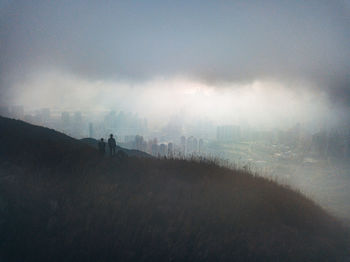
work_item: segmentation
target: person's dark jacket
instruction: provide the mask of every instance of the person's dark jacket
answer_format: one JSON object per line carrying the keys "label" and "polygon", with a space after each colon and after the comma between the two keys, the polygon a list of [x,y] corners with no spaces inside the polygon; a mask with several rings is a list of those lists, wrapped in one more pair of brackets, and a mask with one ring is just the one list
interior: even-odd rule
{"label": "person's dark jacket", "polygon": [[108,140],[108,144],[110,148],[115,148],[116,146],[116,140],[113,138],[109,138]]}

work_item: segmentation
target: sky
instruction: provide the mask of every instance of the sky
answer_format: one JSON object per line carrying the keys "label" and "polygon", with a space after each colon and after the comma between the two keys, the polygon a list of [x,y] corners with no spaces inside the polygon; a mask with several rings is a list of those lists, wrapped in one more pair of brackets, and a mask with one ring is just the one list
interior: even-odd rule
{"label": "sky", "polygon": [[21,104],[28,108],[52,107],[91,110],[103,110],[114,109],[133,110],[144,116],[163,120],[170,115],[182,112],[196,116],[206,117],[223,122],[233,122],[240,118],[251,119],[254,124],[270,123],[308,122],[325,118],[342,121],[350,119],[350,6],[350,0],[314,1],[219,1],[204,0],[200,1],[64,1],[0,1],[0,105]]}

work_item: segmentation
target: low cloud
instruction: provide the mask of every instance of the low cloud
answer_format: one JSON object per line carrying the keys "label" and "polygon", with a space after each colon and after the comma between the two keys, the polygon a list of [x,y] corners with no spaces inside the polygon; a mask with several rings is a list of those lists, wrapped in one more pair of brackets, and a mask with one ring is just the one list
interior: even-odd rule
{"label": "low cloud", "polygon": [[[346,105],[350,103],[350,79],[348,71],[350,67],[350,22],[349,1],[309,1],[305,2],[291,1],[175,1],[119,2],[101,1],[97,2],[75,1],[37,1],[33,3],[22,1],[4,2],[1,7],[0,61],[1,91],[2,103],[18,103],[25,100],[23,94],[30,93],[33,85],[22,86],[36,77],[42,93],[51,93],[52,89],[44,76],[53,71],[62,72],[85,82],[123,83],[129,86],[151,88],[149,84],[154,79],[168,79],[183,78],[215,88],[233,88],[238,85],[246,85],[261,81],[274,81],[292,89],[305,83],[304,88],[316,93],[325,94],[332,103]],[[64,87],[55,86],[59,99],[51,103],[65,105],[70,102],[69,95],[85,97],[87,85]],[[113,85],[117,92],[122,90],[119,85]],[[100,95],[96,94],[94,100],[98,100]],[[171,88],[179,88],[171,84]],[[43,79],[38,78],[41,73]]]}

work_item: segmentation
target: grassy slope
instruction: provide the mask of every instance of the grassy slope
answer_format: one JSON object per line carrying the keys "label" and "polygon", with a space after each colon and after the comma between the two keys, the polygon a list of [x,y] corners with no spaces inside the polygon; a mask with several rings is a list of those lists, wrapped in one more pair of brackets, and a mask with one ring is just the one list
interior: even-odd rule
{"label": "grassy slope", "polygon": [[48,129],[36,127],[21,122],[0,118],[0,169],[0,261],[71,261],[162,261],[166,260],[189,261],[340,261],[346,251],[344,230],[337,221],[312,202],[296,192],[246,172],[219,167],[210,162],[129,158],[123,160],[104,158],[91,148],[73,139]]}

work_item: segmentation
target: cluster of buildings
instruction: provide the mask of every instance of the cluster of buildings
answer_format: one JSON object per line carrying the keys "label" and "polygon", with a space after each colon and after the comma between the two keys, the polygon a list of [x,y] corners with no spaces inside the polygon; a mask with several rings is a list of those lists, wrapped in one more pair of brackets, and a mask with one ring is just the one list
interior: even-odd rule
{"label": "cluster of buildings", "polygon": [[[23,106],[16,105],[8,107],[0,106],[0,115],[7,117],[23,120],[30,123],[55,129],[76,138],[90,137],[97,139],[102,137],[106,138],[111,134],[115,135],[118,143],[128,148],[140,150],[155,156],[168,157],[186,157],[194,155],[205,155],[208,143],[218,143],[224,145],[238,143],[244,141],[263,141],[268,145],[279,145],[288,147],[292,150],[299,149],[310,152],[317,157],[329,157],[346,158],[350,157],[350,127],[323,129],[318,132],[310,133],[299,123],[289,129],[281,130],[277,129],[267,130],[262,130],[234,125],[222,125],[216,126],[206,123],[184,130],[181,126],[181,119],[172,120],[159,131],[149,130],[147,119],[140,117],[136,114],[122,111],[118,112],[114,111],[99,113],[75,111],[62,111],[45,108],[26,113]],[[191,133],[195,135],[185,137],[180,135]]]}
{"label": "cluster of buildings", "polygon": [[165,157],[182,157],[195,156],[200,155],[204,153],[204,143],[203,139],[198,139],[195,137],[191,136],[187,138],[183,136],[179,139],[178,143],[174,142],[168,142],[164,141],[162,142],[158,142],[158,138],[154,138],[146,140],[143,136],[137,135],[135,136],[129,136],[125,137],[124,143],[119,143],[123,146],[130,149],[134,149],[146,152],[154,156]]}
{"label": "cluster of buildings", "polygon": [[3,106],[0,107],[0,115],[2,116],[11,118],[16,119],[23,120],[30,123],[49,127],[57,127],[57,121],[52,117],[52,113],[50,109],[48,108],[44,108],[30,112],[31,113],[25,111],[23,106],[18,105],[14,105],[9,107]]}
{"label": "cluster of buildings", "polygon": [[140,118],[137,114],[133,114],[129,112],[125,112],[121,111],[117,113],[116,111],[111,111],[105,115],[102,124],[105,133],[116,133],[120,136],[133,136],[147,133],[148,127],[148,122],[146,118]]}
{"label": "cluster of buildings", "polygon": [[313,134],[312,139],[312,149],[319,157],[328,158],[326,157],[346,158],[350,158],[350,128],[339,128],[337,129],[333,129],[328,132],[324,131],[316,132],[318,133]]}
{"label": "cluster of buildings", "polygon": [[23,120],[32,124],[48,127],[59,131],[76,138],[93,137],[93,138],[106,137],[111,133],[115,133],[122,136],[144,134],[147,130],[147,119],[138,117],[137,114],[120,112],[111,111],[107,113],[100,113],[76,111],[65,111],[53,110],[49,108],[44,108],[32,111],[25,111],[23,106],[12,106],[10,107],[0,106],[0,115],[3,116],[16,119]]}

